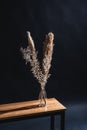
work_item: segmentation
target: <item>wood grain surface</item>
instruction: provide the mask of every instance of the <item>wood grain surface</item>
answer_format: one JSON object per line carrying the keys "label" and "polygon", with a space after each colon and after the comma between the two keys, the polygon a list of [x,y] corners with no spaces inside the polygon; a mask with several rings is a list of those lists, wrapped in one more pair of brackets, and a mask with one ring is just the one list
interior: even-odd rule
{"label": "wood grain surface", "polygon": [[15,103],[5,104],[0,105],[0,120],[10,119],[13,118],[27,116],[31,116],[39,114],[37,115],[39,115],[43,113],[49,113],[57,111],[61,111],[66,110],[65,106],[64,106],[58,101],[54,98],[50,98],[48,99],[47,100],[47,105],[44,107],[39,107],[39,100],[28,101],[24,102],[19,102]]}

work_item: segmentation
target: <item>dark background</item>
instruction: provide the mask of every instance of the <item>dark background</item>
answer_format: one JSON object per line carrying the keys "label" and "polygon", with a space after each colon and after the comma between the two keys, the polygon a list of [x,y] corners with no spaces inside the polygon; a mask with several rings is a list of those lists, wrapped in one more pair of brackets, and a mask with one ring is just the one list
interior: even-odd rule
{"label": "dark background", "polygon": [[27,43],[26,31],[30,31],[35,43],[37,49],[39,54],[38,55],[39,59],[41,59],[42,50],[43,46],[43,42],[46,34],[50,32],[50,31],[54,33],[55,37],[54,42],[54,50],[51,69],[50,70],[51,76],[46,85],[47,97],[55,97],[67,106],[73,103],[82,103],[87,101],[87,1],[85,0],[29,0],[3,0],[1,6],[1,24],[0,53],[1,58],[0,59],[0,65],[1,63],[0,72],[1,77],[0,80],[0,104],[20,101],[24,101],[29,100],[38,99],[39,92],[40,90],[40,86],[37,81],[33,76],[30,70],[30,66],[26,65],[19,50],[21,46],[26,47]]}
{"label": "dark background", "polygon": [[3,1],[2,9],[1,26],[1,45],[0,49],[1,55],[1,76],[0,103],[10,102],[14,102],[17,100],[28,100],[32,98],[37,98],[39,91],[39,85],[37,81],[33,77],[30,71],[30,67],[25,65],[25,63],[19,50],[21,46],[26,47],[27,43],[26,31],[30,31],[35,43],[37,49],[39,54],[38,57],[40,58],[43,46],[43,42],[46,34],[51,31],[55,34],[54,45],[55,43],[53,56],[52,65],[50,72],[52,74],[46,86],[48,97],[56,97],[60,99],[60,100],[77,99],[81,100],[82,98],[86,99],[87,81],[87,10],[86,1],[72,0],[62,1],[54,0],[37,0],[37,3],[33,0],[27,0],[23,1],[12,0],[14,1],[8,0],[10,1]]}

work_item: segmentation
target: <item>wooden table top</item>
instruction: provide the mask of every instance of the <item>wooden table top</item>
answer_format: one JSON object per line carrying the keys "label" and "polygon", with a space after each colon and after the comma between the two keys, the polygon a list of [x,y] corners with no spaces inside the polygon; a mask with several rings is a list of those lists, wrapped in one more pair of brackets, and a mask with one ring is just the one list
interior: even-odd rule
{"label": "wooden table top", "polygon": [[44,107],[39,107],[39,100],[28,101],[22,102],[12,103],[8,104],[4,104],[0,105],[0,120],[11,119],[19,117],[29,116],[40,115],[44,113],[48,113],[62,111],[66,110],[65,106],[64,106],[58,101],[54,98],[50,98],[48,99],[47,100],[47,105]]}

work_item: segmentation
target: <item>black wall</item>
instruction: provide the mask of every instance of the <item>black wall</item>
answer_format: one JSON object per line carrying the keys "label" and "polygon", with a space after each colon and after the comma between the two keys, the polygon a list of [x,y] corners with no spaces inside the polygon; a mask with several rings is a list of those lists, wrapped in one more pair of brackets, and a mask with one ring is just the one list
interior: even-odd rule
{"label": "black wall", "polygon": [[0,72],[1,77],[0,80],[0,103],[4,103],[37,99],[40,91],[40,86],[36,80],[34,79],[33,75],[30,71],[30,67],[25,65],[25,63],[19,50],[21,46],[26,47],[27,43],[26,31],[30,31],[33,38],[35,42],[36,47],[38,51],[38,57],[41,58],[41,54],[44,40],[46,34],[51,31],[55,34],[54,45],[55,43],[53,56],[52,65],[50,72],[52,74],[46,86],[46,89],[48,97],[55,97],[62,101],[76,101],[87,100],[87,93],[86,95],[87,87],[87,1],[85,0],[36,0],[38,1],[32,0],[8,0],[10,1],[3,0],[1,7],[1,27],[0,54],[1,58],[0,59],[0,65],[1,63]]}

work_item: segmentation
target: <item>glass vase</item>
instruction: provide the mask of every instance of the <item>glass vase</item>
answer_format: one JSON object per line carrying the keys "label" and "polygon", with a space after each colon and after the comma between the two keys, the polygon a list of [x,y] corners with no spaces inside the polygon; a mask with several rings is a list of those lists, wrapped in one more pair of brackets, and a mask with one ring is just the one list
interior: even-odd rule
{"label": "glass vase", "polygon": [[43,84],[41,84],[41,87],[39,95],[39,106],[42,107],[46,106],[47,94],[46,95],[45,85]]}

